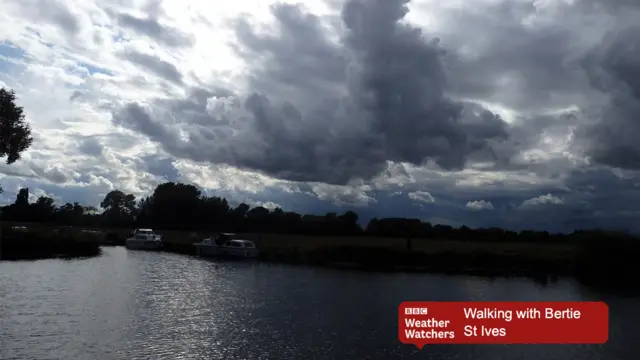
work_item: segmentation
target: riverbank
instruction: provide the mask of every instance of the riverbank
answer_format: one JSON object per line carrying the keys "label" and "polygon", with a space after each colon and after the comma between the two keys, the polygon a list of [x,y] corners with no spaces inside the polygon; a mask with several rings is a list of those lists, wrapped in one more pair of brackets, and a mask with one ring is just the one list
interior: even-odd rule
{"label": "riverbank", "polygon": [[[603,242],[598,239],[578,239],[570,243],[526,243],[480,242],[438,239],[348,238],[318,238],[299,236],[294,240],[287,236],[255,235],[248,234],[242,238],[253,240],[261,250],[260,261],[328,267],[364,271],[391,272],[419,272],[449,274],[459,274],[496,277],[526,277],[545,281],[560,277],[569,277],[591,287],[640,291],[640,284],[636,279],[640,264],[637,260],[640,256],[640,244],[632,239],[622,238]],[[185,237],[175,238],[165,241],[165,251],[194,255],[193,242]]]}
{"label": "riverbank", "polygon": [[25,231],[16,231],[6,227],[2,229],[0,244],[0,260],[32,260],[54,258],[78,258],[98,256],[101,252],[100,243],[95,238],[56,234],[57,233],[44,234]]}
{"label": "riverbank", "polygon": [[[640,268],[640,243],[631,237],[609,237],[602,239],[589,234],[572,236],[565,241],[486,241],[426,238],[352,237],[333,237],[278,234],[237,234],[238,237],[253,241],[261,251],[260,261],[339,268],[364,271],[403,272],[422,272],[487,276],[522,276],[542,279],[557,277],[571,277],[590,286],[605,286],[615,288],[640,288],[634,276]],[[193,243],[213,234],[172,231],[159,231],[163,235],[164,251],[189,255],[196,255]],[[124,229],[105,230],[102,244],[123,245],[128,230]],[[95,255],[96,241],[92,245],[71,243],[66,240],[69,247],[89,256]],[[25,245],[21,245],[23,258],[36,258],[42,254],[28,254],[42,245]],[[45,237],[53,231],[49,228],[29,226],[30,230]],[[64,247],[62,239],[57,241],[59,247]],[[60,251],[46,250],[48,254]]]}

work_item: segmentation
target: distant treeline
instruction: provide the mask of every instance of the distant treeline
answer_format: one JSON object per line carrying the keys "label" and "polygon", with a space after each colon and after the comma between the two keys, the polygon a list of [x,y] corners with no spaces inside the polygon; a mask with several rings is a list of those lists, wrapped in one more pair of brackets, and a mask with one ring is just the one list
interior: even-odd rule
{"label": "distant treeline", "polygon": [[415,219],[396,218],[372,219],[364,229],[358,224],[358,214],[350,210],[343,214],[329,213],[325,215],[304,215],[276,208],[271,210],[260,206],[253,208],[244,203],[232,208],[224,198],[204,196],[194,185],[168,182],[157,186],[152,195],[138,200],[134,195],[115,190],[108,193],[100,204],[101,210],[76,203],[68,203],[59,206],[49,197],[39,197],[35,203],[29,203],[29,188],[20,189],[13,204],[2,207],[1,220],[9,222],[37,222],[55,225],[109,228],[123,228],[148,227],[160,230],[207,231],[223,231],[243,233],[280,233],[331,236],[361,236],[452,239],[470,241],[505,241],[550,242],[578,240],[589,240],[609,238],[631,240],[632,236],[625,233],[595,230],[576,231],[570,234],[551,234],[545,231],[509,231],[499,228],[473,229],[463,226],[457,229],[447,225],[432,224]]}

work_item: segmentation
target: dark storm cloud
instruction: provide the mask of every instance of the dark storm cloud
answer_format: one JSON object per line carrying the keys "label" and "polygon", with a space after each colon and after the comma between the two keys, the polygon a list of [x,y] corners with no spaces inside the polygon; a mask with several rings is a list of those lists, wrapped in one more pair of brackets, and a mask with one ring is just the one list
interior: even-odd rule
{"label": "dark storm cloud", "polygon": [[[282,179],[343,184],[354,178],[371,178],[385,169],[387,161],[406,162],[418,165],[429,159],[448,170],[463,169],[470,158],[496,157],[492,146],[508,137],[508,127],[501,118],[478,106],[455,101],[446,96],[447,76],[442,60],[443,52],[435,40],[402,21],[407,12],[407,0],[351,0],[343,7],[341,17],[344,33],[337,44],[332,41],[320,18],[303,12],[300,7],[282,4],[272,7],[278,29],[275,34],[258,34],[244,21],[237,21],[238,52],[247,59],[252,71],[249,81],[252,94],[209,98],[206,103],[186,99],[170,104],[158,102],[147,108],[132,103],[114,113],[114,123],[134,129],[161,143],[171,155],[204,162],[223,163],[263,172]],[[166,112],[177,109],[189,110],[190,116],[168,116]]]}
{"label": "dark storm cloud", "polygon": [[609,101],[608,105],[591,113],[593,123],[581,129],[579,134],[588,154],[595,162],[625,169],[640,169],[640,124],[638,120],[640,116],[640,40],[638,36],[640,26],[635,26],[612,32],[604,40],[601,45],[588,54],[583,63],[589,74],[592,86],[607,95]]}
{"label": "dark storm cloud", "polygon": [[[377,200],[376,206],[357,211],[362,217],[392,217],[396,216],[427,219],[444,218],[451,223],[462,224],[472,227],[488,227],[495,226],[518,231],[527,229],[544,230],[555,232],[570,232],[576,229],[599,228],[631,230],[640,233],[640,224],[637,220],[640,215],[637,205],[640,201],[640,180],[635,173],[627,173],[622,176],[609,169],[603,167],[578,169],[570,172],[566,181],[553,185],[532,185],[525,189],[504,184],[497,186],[481,186],[462,189],[454,185],[453,180],[434,183],[425,187],[436,201],[428,206],[416,207],[408,196],[389,196],[390,192],[374,192],[369,194]],[[492,211],[471,211],[466,205],[480,198],[494,207]],[[405,193],[412,192],[405,185]]]}
{"label": "dark storm cloud", "polygon": [[47,179],[53,183],[60,184],[64,183],[71,180],[73,178],[71,173],[67,169],[60,167],[43,168],[32,165],[31,169],[32,168],[37,175],[41,178]]}
{"label": "dark storm cloud", "polygon": [[100,140],[96,137],[86,137],[82,139],[79,139],[78,150],[83,154],[91,156],[99,156],[103,154],[104,148]]}
{"label": "dark storm cloud", "polygon": [[544,11],[535,7],[533,2],[506,1],[484,5],[482,11],[471,11],[461,8],[445,12],[441,15],[447,24],[457,24],[437,30],[447,48],[455,49],[447,55],[447,65],[450,70],[450,91],[459,96],[499,103],[521,111],[532,113],[588,102],[590,97],[588,82],[579,63],[582,51],[590,46],[601,30],[584,24],[590,20],[584,13],[569,13],[563,21],[544,22]]}
{"label": "dark storm cloud", "polygon": [[151,118],[145,109],[141,105],[135,104],[130,104],[115,113],[113,119],[114,124],[119,126],[126,125],[132,129],[148,136],[151,140],[158,141],[165,139],[170,139],[172,136],[163,125]]}
{"label": "dark storm cloud", "polygon": [[640,201],[640,181],[637,173],[629,172],[622,174],[617,174],[610,169],[601,167],[588,169],[577,169],[571,172],[565,184],[569,191],[555,193],[565,201],[562,206],[543,207],[537,210],[535,214],[523,219],[513,218],[512,222],[519,221],[523,223],[530,223],[541,228],[552,224],[566,231],[570,231],[577,228],[613,228],[640,232],[640,224],[637,220],[640,215],[637,205]]}
{"label": "dark storm cloud", "polygon": [[147,17],[143,18],[124,13],[116,14],[116,19],[121,26],[131,29],[137,33],[142,34],[162,44],[175,48],[192,46],[194,42],[193,36],[189,34],[186,34],[175,28],[161,24],[158,19],[150,15]]}
{"label": "dark storm cloud", "polygon": [[[210,125],[216,120],[205,111],[208,103],[208,99],[213,98],[224,98],[233,96],[234,92],[221,88],[213,88],[209,89],[199,88],[190,88],[187,97],[181,101],[169,100],[160,100],[156,103],[162,107],[167,109],[176,118],[185,118],[189,119],[191,124],[200,125]],[[216,119],[218,120],[225,120],[223,119]]]}
{"label": "dark storm cloud", "polygon": [[[311,14],[305,14],[299,6],[274,6],[272,10],[278,26],[274,34],[257,34],[252,26],[244,18],[238,19],[234,25],[238,43],[232,45],[238,54],[251,65],[252,70],[249,79],[252,90],[261,93],[267,93],[280,99],[295,99],[296,103],[313,99],[318,96],[322,98],[327,97],[327,92],[343,90],[347,75],[348,56],[342,48],[331,42],[322,23],[323,19]],[[300,94],[298,89],[304,89],[304,93]]]}
{"label": "dark storm cloud", "polygon": [[[505,1],[483,6],[483,11],[469,11],[463,8],[442,12],[440,22],[465,25],[440,27],[436,34],[442,37],[445,45],[452,49],[445,58],[449,71],[449,91],[457,96],[501,104],[523,112],[510,127],[510,143],[492,147],[498,159],[495,169],[510,169],[527,167],[536,172],[564,171],[573,166],[570,161],[555,159],[546,163],[514,161],[518,154],[537,147],[549,137],[573,142],[571,150],[589,156],[593,162],[620,168],[640,169],[640,146],[636,140],[640,135],[640,125],[635,120],[640,114],[640,57],[637,20],[640,16],[640,3],[632,1],[608,2],[601,0],[580,0],[570,4],[562,2],[541,3]],[[578,106],[558,114],[545,111]]]}
{"label": "dark storm cloud", "polygon": [[[500,226],[517,230],[530,228],[561,232],[586,227],[618,228],[639,231],[640,179],[637,172],[627,171],[621,176],[609,168],[640,169],[640,94],[639,28],[633,24],[634,3],[610,3],[586,0],[572,4],[553,2],[545,10],[522,2],[505,1],[483,6],[482,11],[452,10],[437,12],[445,26],[423,33],[403,22],[407,1],[353,1],[346,2],[336,28],[326,29],[335,19],[309,15],[296,6],[280,5],[272,8],[276,23],[271,32],[257,32],[247,19],[234,22],[238,40],[234,49],[249,64],[248,93],[238,94],[221,88],[195,89],[184,99],[155,101],[148,104],[129,104],[113,112],[113,122],[147,135],[171,155],[203,162],[220,163],[256,170],[284,179],[344,184],[355,177],[369,178],[386,169],[388,160],[418,164],[429,158],[448,171],[483,162],[483,171],[498,171],[502,174],[478,174],[483,178],[476,187],[465,173],[441,172],[440,179],[409,179],[406,170],[402,196],[391,196],[375,190],[363,195],[375,198],[377,206],[357,210],[362,217],[404,216],[437,219],[472,226]],[[480,104],[490,101],[521,112],[508,124]],[[429,206],[414,207],[406,194],[419,190],[428,192],[437,200]],[[471,211],[465,205],[481,199],[493,205],[493,211]],[[324,202],[313,198],[315,211],[327,210],[332,198],[327,195]],[[583,165],[581,155],[589,155],[592,163]],[[297,197],[277,202],[286,206]],[[402,171],[386,170],[402,178]],[[462,99],[480,100],[478,105]]]}
{"label": "dark storm cloud", "polygon": [[165,80],[178,84],[182,84],[182,75],[175,65],[172,64],[155,56],[132,50],[128,50],[119,54],[120,57],[142,67],[147,69]]}
{"label": "dark storm cloud", "polygon": [[584,8],[597,11],[608,10],[618,15],[620,11],[640,10],[640,3],[636,0],[618,0],[614,1],[604,0],[578,0],[576,4],[584,7]]}
{"label": "dark storm cloud", "polygon": [[168,181],[174,182],[178,180],[179,176],[179,172],[173,165],[174,159],[157,155],[148,155],[143,157],[139,160],[141,160],[148,173],[164,178]]}

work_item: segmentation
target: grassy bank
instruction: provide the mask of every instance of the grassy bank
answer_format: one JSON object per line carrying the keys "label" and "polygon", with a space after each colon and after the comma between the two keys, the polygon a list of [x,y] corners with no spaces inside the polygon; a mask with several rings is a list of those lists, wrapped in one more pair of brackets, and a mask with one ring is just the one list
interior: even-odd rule
{"label": "grassy bank", "polygon": [[[590,286],[607,286],[616,288],[631,287],[640,288],[634,276],[640,269],[640,243],[633,238],[608,236],[605,240],[590,235],[583,238],[578,235],[565,242],[505,241],[486,241],[439,239],[415,239],[380,237],[331,237],[277,234],[237,234],[242,238],[254,241],[261,251],[260,259],[264,261],[379,271],[418,271],[444,273],[459,273],[494,276],[527,276],[539,278],[559,276],[570,276]],[[195,254],[193,243],[214,233],[194,233],[174,231],[158,231],[163,235],[164,251],[186,254]],[[122,245],[130,229],[111,229],[103,231],[114,245]],[[29,230],[39,234],[51,234],[51,227],[29,225]]]}
{"label": "grassy bank", "polygon": [[49,234],[24,231],[15,231],[8,227],[4,227],[1,234],[0,249],[0,260],[29,260],[53,258],[69,258],[97,256],[101,253],[100,244],[95,237],[87,236],[80,236],[76,234],[58,234],[51,232]]}
{"label": "grassy bank", "polygon": [[[640,268],[640,244],[632,239],[610,239],[605,242],[594,239],[578,239],[570,243],[496,242],[480,242],[439,239],[414,239],[410,241],[400,238],[328,237],[297,236],[262,234],[244,234],[239,236],[254,241],[261,250],[260,260],[267,261],[375,271],[401,271],[455,274],[461,273],[484,276],[523,276],[536,278],[571,277],[591,287],[628,288],[640,288],[635,276]],[[178,236],[165,237],[165,251],[193,254],[193,240],[185,234]]]}

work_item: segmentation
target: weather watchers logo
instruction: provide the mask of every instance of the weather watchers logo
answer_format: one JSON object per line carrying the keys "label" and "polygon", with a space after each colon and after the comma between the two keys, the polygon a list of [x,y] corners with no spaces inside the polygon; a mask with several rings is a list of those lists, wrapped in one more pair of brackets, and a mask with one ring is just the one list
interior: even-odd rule
{"label": "weather watchers logo", "polygon": [[535,344],[602,344],[608,340],[608,306],[602,302],[403,302],[398,309],[398,337],[402,343],[415,345],[420,348],[428,344]]}

